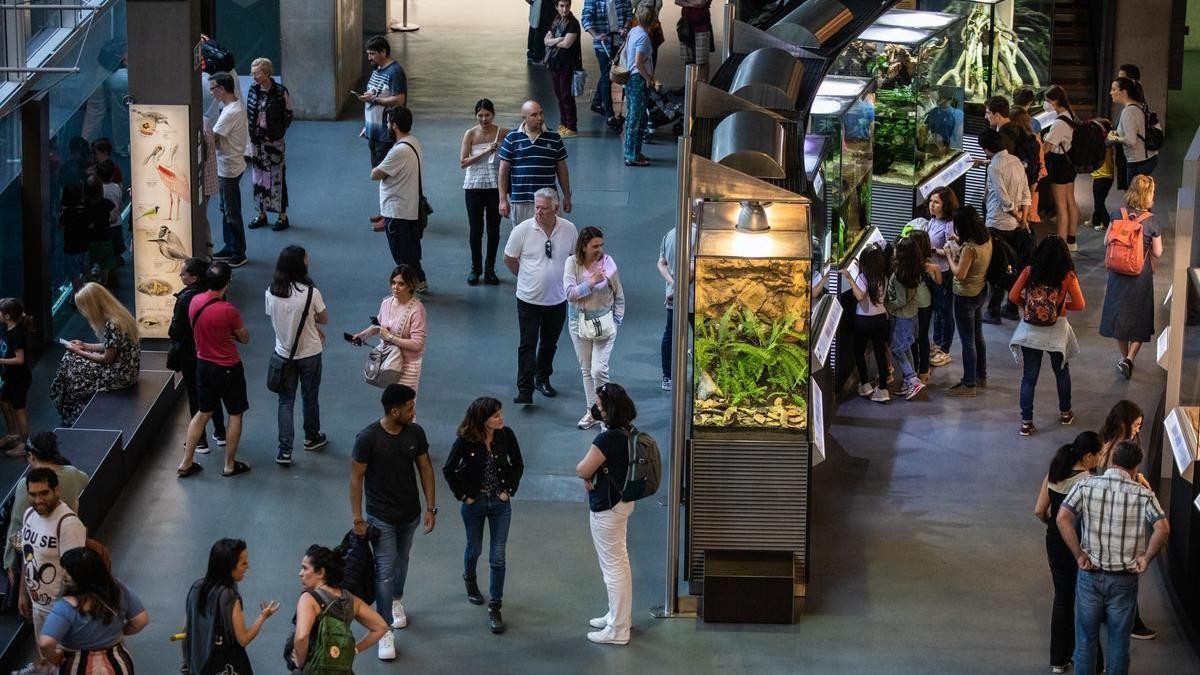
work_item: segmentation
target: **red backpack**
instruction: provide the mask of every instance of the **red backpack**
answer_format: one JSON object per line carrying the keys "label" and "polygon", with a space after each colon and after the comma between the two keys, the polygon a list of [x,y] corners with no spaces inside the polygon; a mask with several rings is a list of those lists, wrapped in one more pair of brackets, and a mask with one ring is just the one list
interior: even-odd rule
{"label": "red backpack", "polygon": [[1059,317],[1065,295],[1061,287],[1053,287],[1042,284],[1027,284],[1022,292],[1025,301],[1023,311],[1023,320],[1030,325],[1041,326],[1053,326]]}
{"label": "red backpack", "polygon": [[1143,233],[1143,223],[1151,214],[1148,210],[1130,218],[1127,208],[1120,209],[1121,217],[1112,221],[1106,236],[1106,251],[1105,264],[1107,269],[1120,274],[1134,276],[1140,275],[1145,265],[1145,255]]}

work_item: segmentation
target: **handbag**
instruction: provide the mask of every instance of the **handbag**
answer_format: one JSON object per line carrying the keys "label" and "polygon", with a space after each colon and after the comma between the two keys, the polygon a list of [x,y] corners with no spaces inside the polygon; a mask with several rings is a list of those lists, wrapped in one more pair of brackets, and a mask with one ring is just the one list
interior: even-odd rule
{"label": "handbag", "polygon": [[412,150],[417,159],[418,175],[418,186],[419,200],[417,222],[419,232],[423,233],[428,224],[428,218],[434,211],[426,197],[423,191],[421,164],[420,156],[415,147],[404,141],[399,141],[399,143],[406,145]]}
{"label": "handbag", "polygon": [[[611,60],[609,75],[611,82],[618,85],[624,85],[628,83],[631,75],[629,68],[623,65],[621,61],[625,59],[625,49],[622,48],[617,58],[614,60],[605,45],[605,51]],[[605,43],[601,42],[602,46]]]}
{"label": "handbag", "polygon": [[[381,341],[368,354],[363,369],[364,381],[368,384],[381,388],[385,388],[389,385],[399,381],[400,373],[404,363],[402,349]],[[408,307],[408,312],[400,324],[402,329],[409,321],[411,317],[411,303]]]}
{"label": "handbag", "polygon": [[573,97],[579,97],[583,96],[586,88],[587,80],[587,70],[574,70],[571,85],[571,93]]}
{"label": "handbag", "polygon": [[282,387],[285,367],[294,362],[294,358],[311,303],[313,288],[309,286],[304,306],[289,355],[286,360],[273,351],[268,363],[266,385],[268,390],[274,393],[278,393]]}
{"label": "handbag", "polygon": [[604,340],[613,337],[616,331],[616,326],[614,314],[610,310],[598,316],[588,317],[585,312],[581,314],[577,323],[577,332],[580,339],[592,341]]}
{"label": "handbag", "polygon": [[209,656],[201,668],[199,675],[250,675],[253,671],[245,650],[237,641],[231,629],[225,625],[225,621],[219,608],[214,608],[214,619],[213,642]]}

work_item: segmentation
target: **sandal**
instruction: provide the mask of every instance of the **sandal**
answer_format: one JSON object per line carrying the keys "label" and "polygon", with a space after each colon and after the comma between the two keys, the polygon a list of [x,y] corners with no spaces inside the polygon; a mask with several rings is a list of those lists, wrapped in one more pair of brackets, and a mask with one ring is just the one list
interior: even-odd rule
{"label": "sandal", "polygon": [[222,476],[226,477],[230,477],[249,472],[251,468],[248,464],[240,461],[235,461],[233,470],[228,472],[222,472]]}
{"label": "sandal", "polygon": [[[23,440],[20,435],[14,434],[9,434],[0,439],[0,450],[7,450],[18,446]],[[23,449],[21,454],[24,454]]]}
{"label": "sandal", "polygon": [[185,469],[177,470],[177,477],[183,479],[195,475],[203,470],[203,466],[195,462],[193,462],[190,466]]}

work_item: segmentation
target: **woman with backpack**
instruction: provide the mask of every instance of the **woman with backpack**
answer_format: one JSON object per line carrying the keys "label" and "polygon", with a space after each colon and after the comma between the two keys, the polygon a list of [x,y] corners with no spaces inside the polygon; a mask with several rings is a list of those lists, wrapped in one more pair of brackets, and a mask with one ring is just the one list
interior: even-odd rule
{"label": "woman with backpack", "polygon": [[950,271],[953,277],[954,315],[962,346],[963,378],[947,392],[950,397],[975,397],[977,387],[986,387],[986,347],[982,332],[982,310],[987,298],[987,272],[992,256],[992,240],[978,212],[971,206],[965,206],[956,210],[953,218],[955,238],[946,248]]}
{"label": "woman with backpack", "polygon": [[[298,599],[294,621],[295,629],[285,648],[285,660],[290,673],[331,675],[335,673],[351,674],[355,655],[364,651],[379,641],[388,630],[387,624],[372,606],[340,587],[345,573],[342,562],[333,550],[314,544],[308,548],[301,562],[299,574],[300,583],[304,591]],[[350,625],[354,620],[369,631],[359,640],[355,641]]]}
{"label": "woman with backpack", "polygon": [[588,624],[596,630],[587,634],[587,640],[600,644],[624,645],[629,642],[633,596],[631,569],[627,546],[627,524],[636,503],[623,500],[624,479],[628,471],[629,436],[632,424],[637,414],[635,406],[622,386],[608,382],[597,389],[591,414],[604,423],[604,430],[594,438],[585,456],[577,465],[576,472],[588,494],[591,533],[607,590],[608,611],[604,616],[590,619]]}
{"label": "woman with backpack", "polygon": [[1075,419],[1071,404],[1071,380],[1068,362],[1079,353],[1078,341],[1065,315],[1066,311],[1082,311],[1086,306],[1070,254],[1065,243],[1059,237],[1045,237],[1033,253],[1029,265],[1022,270],[1009,293],[1009,300],[1021,309],[1021,320],[1010,341],[1010,350],[1024,362],[1020,393],[1020,436],[1029,436],[1036,431],[1033,416],[1034,394],[1044,354],[1049,353],[1051,367],[1056,379],[1059,404],[1059,424],[1070,425]]}
{"label": "woman with backpack", "polygon": [[925,388],[913,366],[912,351],[918,329],[918,309],[923,293],[927,305],[929,292],[924,283],[924,263],[919,246],[911,235],[899,240],[896,246],[893,272],[888,281],[885,306],[894,319],[890,343],[892,358],[899,367],[904,379],[900,395],[910,401]]}
{"label": "woman with backpack", "polygon": [[1134,361],[1142,344],[1152,338],[1154,331],[1153,259],[1163,256],[1163,245],[1157,220],[1151,212],[1155,194],[1155,179],[1146,175],[1133,176],[1126,194],[1126,207],[1112,214],[1112,221],[1106,237],[1108,277],[1099,330],[1101,336],[1116,339],[1121,356],[1115,367],[1127,380],[1132,377]]}
{"label": "woman with backpack", "polygon": [[513,431],[506,426],[500,401],[491,397],[479,397],[470,404],[457,430],[457,436],[443,469],[443,474],[455,497],[461,504],[461,514],[466,532],[463,578],[468,602],[480,606],[485,602],[477,583],[477,563],[482,551],[483,532],[486,523],[490,530],[488,619],[490,630],[497,635],[505,630],[501,612],[506,567],[505,551],[512,514],[511,500],[519,486],[524,466],[518,441]]}
{"label": "woman with backpack", "polygon": [[1055,202],[1057,235],[1065,240],[1071,253],[1077,251],[1076,236],[1079,217],[1079,212],[1074,193],[1076,170],[1068,154],[1071,149],[1077,120],[1064,89],[1058,85],[1051,85],[1045,92],[1044,111],[1058,115],[1043,137],[1046,152],[1045,159],[1048,177],[1052,184],[1052,192]]}
{"label": "woman with backpack", "polygon": [[1150,115],[1141,87],[1127,77],[1117,77],[1110,86],[1110,95],[1115,104],[1123,106],[1115,129],[1108,134],[1108,140],[1112,143],[1119,145],[1125,161],[1125,178],[1131,183],[1134,176],[1141,175],[1150,176],[1156,167],[1158,159],[1158,151],[1149,148],[1147,142],[1149,134],[1148,124]]}
{"label": "woman with backpack", "polygon": [[[878,403],[889,403],[891,398],[886,384],[889,376],[887,350],[890,324],[884,301],[888,279],[884,251],[877,245],[869,245],[859,256],[856,273],[852,277],[851,264],[842,269],[857,301],[854,319],[854,358],[859,377],[858,394]],[[866,352],[869,342],[873,350],[878,372],[878,387],[872,384],[867,368]]]}

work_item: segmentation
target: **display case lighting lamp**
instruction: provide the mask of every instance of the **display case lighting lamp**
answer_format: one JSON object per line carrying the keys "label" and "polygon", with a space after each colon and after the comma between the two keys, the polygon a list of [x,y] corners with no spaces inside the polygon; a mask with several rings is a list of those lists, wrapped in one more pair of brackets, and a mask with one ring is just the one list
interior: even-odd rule
{"label": "display case lighting lamp", "polygon": [[817,90],[817,97],[843,97],[854,98],[858,96],[865,90],[870,80],[854,78],[832,78],[828,77],[823,79]]}
{"label": "display case lighting lamp", "polygon": [[820,115],[829,115],[836,114],[846,106],[846,102],[835,98],[831,98],[827,96],[819,96],[814,99],[810,109],[811,114]]}
{"label": "display case lighting lamp", "polygon": [[769,221],[765,207],[771,204],[753,201],[742,201],[735,229],[740,232],[755,234],[765,233],[770,230]]}
{"label": "display case lighting lamp", "polygon": [[940,29],[957,21],[960,17],[955,15],[937,12],[890,10],[876,21],[876,25],[881,25],[921,29]]}
{"label": "display case lighting lamp", "polygon": [[897,44],[910,47],[919,44],[933,35],[930,31],[889,26],[873,25],[862,32],[857,39],[862,41]]}

